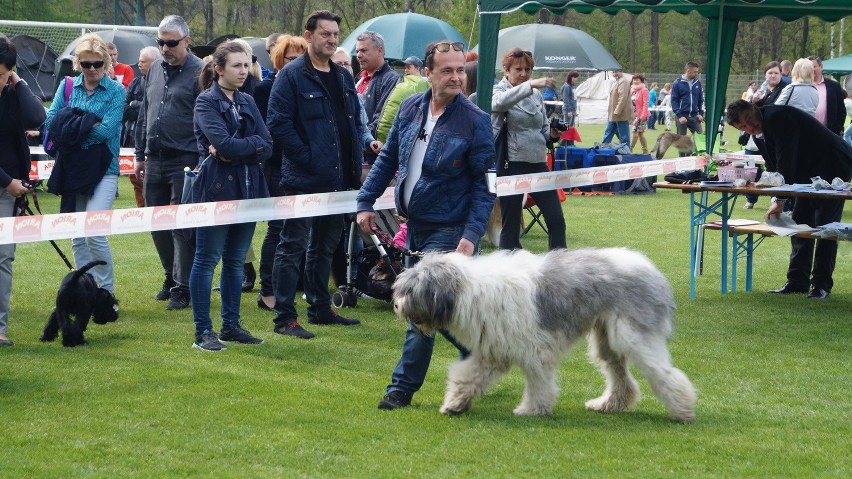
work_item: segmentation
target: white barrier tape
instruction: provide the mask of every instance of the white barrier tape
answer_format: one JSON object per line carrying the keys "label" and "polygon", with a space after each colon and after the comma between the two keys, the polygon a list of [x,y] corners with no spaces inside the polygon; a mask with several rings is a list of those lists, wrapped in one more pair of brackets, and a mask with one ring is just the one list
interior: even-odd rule
{"label": "white barrier tape", "polygon": [[[99,236],[212,226],[279,219],[302,218],[355,212],[357,190],[248,200],[242,200],[59,214],[0,218],[0,244],[20,243],[93,236]],[[680,170],[699,169],[706,165],[706,157],[687,157],[674,159],[498,178],[495,185],[499,196],[591,185],[664,174]],[[395,208],[393,188],[387,188],[375,205],[376,210]]]}
{"label": "white barrier tape", "polygon": [[607,183],[618,181],[663,175],[677,171],[700,169],[706,166],[708,159],[704,156],[695,156],[664,160],[631,163],[589,168],[556,171],[536,174],[501,177],[495,179],[495,186],[493,190],[499,196],[503,196],[559,189],[570,189],[576,187]]}

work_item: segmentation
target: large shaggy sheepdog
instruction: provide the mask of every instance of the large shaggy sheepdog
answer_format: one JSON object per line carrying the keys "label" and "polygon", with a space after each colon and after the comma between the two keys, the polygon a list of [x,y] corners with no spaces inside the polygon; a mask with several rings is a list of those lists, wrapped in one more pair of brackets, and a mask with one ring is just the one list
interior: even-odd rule
{"label": "large shaggy sheepdog", "polygon": [[444,329],[473,351],[469,357],[451,367],[444,402],[439,411],[446,414],[460,414],[471,408],[473,399],[483,394],[490,385],[514,365],[522,369],[527,381],[522,401],[514,410],[515,415],[550,415],[558,393],[555,378],[561,358],[574,343],[589,334],[590,356],[606,377],[606,389],[601,397],[586,401],[586,407],[601,412],[616,412],[628,409],[638,401],[641,392],[628,369],[628,361],[634,363],[647,379],[654,393],[666,406],[671,416],[680,421],[695,420],[696,393],[687,376],[672,365],[667,344],[672,331],[675,307],[671,287],[665,278],[644,255],[624,248],[600,249],[556,250],[544,255],[535,255],[522,251],[512,253],[500,252],[480,257],[467,257],[457,253],[427,255],[414,267],[403,272],[394,285],[394,308],[399,318],[410,322],[424,334],[433,335],[437,329]]}

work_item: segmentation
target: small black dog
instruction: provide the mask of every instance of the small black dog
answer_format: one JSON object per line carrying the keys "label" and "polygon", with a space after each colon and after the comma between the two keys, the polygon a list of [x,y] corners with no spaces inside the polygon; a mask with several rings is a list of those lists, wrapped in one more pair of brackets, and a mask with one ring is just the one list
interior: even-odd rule
{"label": "small black dog", "polygon": [[105,261],[92,261],[81,268],[70,272],[63,278],[57,296],[56,305],[45,327],[41,341],[53,341],[61,328],[62,334],[62,342],[64,347],[73,347],[86,344],[83,334],[86,331],[90,318],[97,324],[103,324],[116,321],[118,317],[118,302],[112,294],[104,289],[98,287],[88,270],[98,265],[106,265]]}

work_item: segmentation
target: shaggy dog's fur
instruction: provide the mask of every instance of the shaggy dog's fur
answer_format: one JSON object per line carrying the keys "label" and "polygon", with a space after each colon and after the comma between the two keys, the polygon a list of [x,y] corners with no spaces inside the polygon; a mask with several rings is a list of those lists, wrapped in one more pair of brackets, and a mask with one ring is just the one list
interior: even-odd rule
{"label": "shaggy dog's fur", "polygon": [[428,255],[414,267],[402,272],[394,286],[394,309],[399,318],[410,322],[424,334],[433,335],[437,329],[445,330],[473,352],[469,357],[451,367],[444,402],[439,411],[446,414],[460,414],[471,408],[473,399],[483,394],[493,382],[515,365],[521,368],[526,378],[526,386],[521,403],[513,411],[518,415],[550,415],[557,397],[556,374],[561,358],[575,342],[589,335],[591,359],[598,364],[606,380],[606,388],[601,397],[586,401],[586,407],[601,412],[618,412],[628,409],[639,400],[639,389],[628,369],[628,361],[634,363],[647,379],[655,395],[664,403],[672,417],[680,421],[693,421],[696,393],[687,376],[672,365],[666,344],[672,332],[675,307],[671,287],[665,278],[644,255],[622,248],[557,250],[542,256],[520,251],[512,253],[500,252],[477,258],[467,257],[457,253]]}
{"label": "shaggy dog's fur", "polygon": [[[499,241],[502,229],[502,212],[499,200],[494,202],[491,213],[486,226],[485,239],[489,241],[493,246],[498,247],[499,245]],[[523,220],[523,214],[522,216],[522,222]]]}
{"label": "shaggy dog's fur", "polygon": [[657,139],[651,151],[652,155],[658,160],[662,159],[669,147],[674,145],[678,151],[680,156],[683,157],[692,155],[696,150],[693,137],[689,135],[680,135],[669,132],[663,132]]}
{"label": "shaggy dog's fur", "polygon": [[51,341],[55,339],[61,329],[63,346],[70,347],[86,344],[83,334],[86,330],[90,319],[97,324],[103,324],[116,321],[118,317],[118,302],[111,293],[97,286],[92,276],[87,271],[95,266],[108,264],[103,261],[93,261],[79,269],[69,272],[63,279],[57,294],[56,305],[44,329],[41,341]]}

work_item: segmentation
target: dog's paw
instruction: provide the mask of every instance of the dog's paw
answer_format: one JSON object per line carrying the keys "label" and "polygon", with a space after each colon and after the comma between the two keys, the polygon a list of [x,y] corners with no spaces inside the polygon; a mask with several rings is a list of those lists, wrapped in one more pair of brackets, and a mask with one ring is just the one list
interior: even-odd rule
{"label": "dog's paw", "polygon": [[629,407],[625,402],[616,400],[613,395],[606,395],[586,401],[585,406],[588,409],[603,413],[612,413],[621,412],[627,409]]}
{"label": "dog's paw", "polygon": [[512,412],[517,416],[531,416],[535,417],[548,416],[552,415],[552,410],[549,408],[542,405],[536,406],[527,406],[522,404],[516,407]]}
{"label": "dog's paw", "polygon": [[444,403],[439,410],[441,414],[450,415],[459,415],[464,413],[470,409],[472,405],[472,399],[461,399],[457,398],[453,400],[447,399]]}

